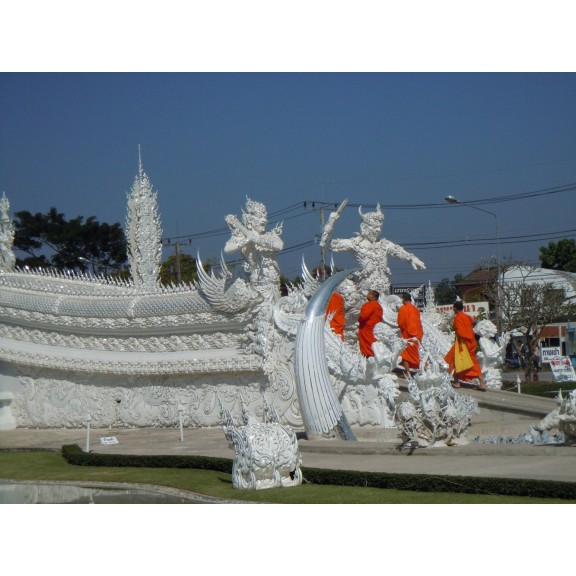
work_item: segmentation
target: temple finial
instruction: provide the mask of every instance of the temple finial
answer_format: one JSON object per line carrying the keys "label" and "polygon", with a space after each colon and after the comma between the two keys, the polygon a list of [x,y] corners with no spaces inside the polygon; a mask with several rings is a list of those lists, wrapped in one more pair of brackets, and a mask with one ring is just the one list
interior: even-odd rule
{"label": "temple finial", "polygon": [[141,153],[141,146],[139,143],[138,147],[139,161],[139,174],[141,178],[143,174],[143,169]]}

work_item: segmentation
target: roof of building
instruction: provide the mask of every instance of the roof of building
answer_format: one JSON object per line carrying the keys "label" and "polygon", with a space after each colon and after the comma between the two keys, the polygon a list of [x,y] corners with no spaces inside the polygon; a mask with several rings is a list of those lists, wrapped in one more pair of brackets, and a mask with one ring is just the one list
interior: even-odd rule
{"label": "roof of building", "polygon": [[457,286],[465,286],[472,285],[476,286],[496,281],[498,272],[498,268],[480,268],[473,271],[469,274],[456,283]]}

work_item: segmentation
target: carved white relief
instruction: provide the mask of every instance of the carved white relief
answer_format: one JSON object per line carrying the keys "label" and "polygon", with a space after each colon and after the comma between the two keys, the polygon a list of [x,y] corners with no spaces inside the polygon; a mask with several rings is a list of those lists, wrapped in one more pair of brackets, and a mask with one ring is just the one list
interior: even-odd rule
{"label": "carved white relief", "polygon": [[270,401],[275,407],[280,421],[296,428],[300,424],[294,414],[294,397],[291,393],[286,397],[285,390],[267,391],[265,402],[261,390],[266,388],[266,380],[262,373],[252,374],[237,372],[209,373],[189,379],[186,375],[159,378],[129,375],[119,378],[111,376],[104,378],[87,373],[82,379],[76,374],[66,374],[54,372],[54,377],[48,379],[40,369],[18,377],[23,391],[13,394],[11,409],[19,427],[35,428],[84,427],[89,414],[92,428],[125,427],[179,427],[179,410],[182,409],[184,427],[212,427],[221,425],[219,399],[230,413],[236,418],[240,417],[244,409],[259,419],[263,418],[265,403]]}

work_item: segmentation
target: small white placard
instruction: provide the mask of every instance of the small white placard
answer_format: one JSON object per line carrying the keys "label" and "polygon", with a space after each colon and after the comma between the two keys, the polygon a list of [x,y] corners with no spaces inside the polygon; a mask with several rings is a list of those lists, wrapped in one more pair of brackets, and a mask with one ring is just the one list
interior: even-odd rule
{"label": "small white placard", "polygon": [[550,360],[550,367],[553,373],[553,377],[555,382],[576,381],[576,375],[570,358],[566,356],[556,356]]}
{"label": "small white placard", "polygon": [[100,437],[100,444],[105,445],[109,445],[118,444],[118,441],[116,437],[112,436],[113,437]]}

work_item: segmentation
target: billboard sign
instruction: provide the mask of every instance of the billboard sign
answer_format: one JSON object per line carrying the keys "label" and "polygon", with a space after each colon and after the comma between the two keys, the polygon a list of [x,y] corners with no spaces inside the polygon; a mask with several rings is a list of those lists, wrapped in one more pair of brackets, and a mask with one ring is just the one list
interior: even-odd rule
{"label": "billboard sign", "polygon": [[550,359],[550,366],[553,374],[554,382],[565,382],[576,381],[576,375],[570,358],[566,356],[557,356]]}
{"label": "billboard sign", "polygon": [[550,364],[552,359],[556,358],[561,356],[561,350],[560,346],[555,346],[551,347],[541,347],[541,359],[542,363],[546,363]]}
{"label": "billboard sign", "polygon": [[[463,303],[464,307],[463,311],[470,316],[474,318],[481,316],[489,318],[489,302],[471,302],[469,303]],[[453,312],[452,304],[448,305],[436,306],[436,311],[442,314],[448,314]]]}

